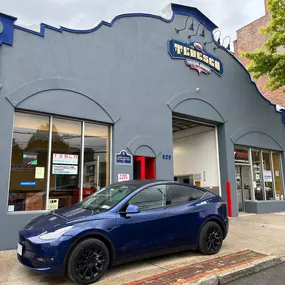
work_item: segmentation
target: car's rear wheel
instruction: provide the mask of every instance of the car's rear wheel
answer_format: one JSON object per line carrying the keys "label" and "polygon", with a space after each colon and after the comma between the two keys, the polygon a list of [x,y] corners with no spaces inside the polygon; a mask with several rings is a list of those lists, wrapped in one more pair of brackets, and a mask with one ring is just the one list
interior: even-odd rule
{"label": "car's rear wheel", "polygon": [[74,282],[78,284],[90,284],[95,282],[99,280],[103,275],[107,269],[109,264],[109,253],[108,249],[105,244],[101,241],[92,237],[81,242],[74,248],[69,257],[67,265],[67,274],[70,279]]}
{"label": "car's rear wheel", "polygon": [[221,227],[215,222],[211,221],[209,222],[208,222],[204,225],[203,226],[200,232],[198,243],[198,251],[202,253],[208,255],[216,254],[221,249],[223,242],[223,233]]}

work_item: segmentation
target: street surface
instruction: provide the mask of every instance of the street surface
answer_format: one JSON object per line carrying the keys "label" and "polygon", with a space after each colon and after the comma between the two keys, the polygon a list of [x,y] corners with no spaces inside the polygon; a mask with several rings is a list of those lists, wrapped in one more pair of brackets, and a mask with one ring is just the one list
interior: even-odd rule
{"label": "street surface", "polygon": [[279,265],[265,270],[255,274],[247,276],[230,283],[227,284],[230,285],[284,285],[285,283],[285,263],[283,263]]}

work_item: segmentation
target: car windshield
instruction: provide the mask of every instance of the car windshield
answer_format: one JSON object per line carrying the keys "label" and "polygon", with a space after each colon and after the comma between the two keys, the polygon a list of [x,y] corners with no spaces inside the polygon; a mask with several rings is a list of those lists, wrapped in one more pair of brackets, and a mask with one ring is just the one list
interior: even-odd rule
{"label": "car windshield", "polygon": [[101,190],[95,193],[79,203],[78,205],[80,208],[101,211],[106,211],[112,208],[132,192],[139,188],[138,187],[137,185],[129,184],[125,185],[120,183],[121,184],[116,184],[110,185],[101,189]]}

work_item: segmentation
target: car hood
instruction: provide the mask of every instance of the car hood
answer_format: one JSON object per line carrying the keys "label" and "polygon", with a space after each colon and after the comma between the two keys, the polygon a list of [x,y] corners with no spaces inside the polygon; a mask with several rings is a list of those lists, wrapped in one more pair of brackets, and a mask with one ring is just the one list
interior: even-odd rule
{"label": "car hood", "polygon": [[23,234],[27,237],[37,235],[42,233],[46,231],[49,232],[58,229],[67,225],[71,225],[75,223],[80,222],[84,220],[88,217],[100,218],[101,212],[85,209],[81,208],[76,205],[73,205],[56,210],[42,215],[34,219],[21,230],[21,234]]}

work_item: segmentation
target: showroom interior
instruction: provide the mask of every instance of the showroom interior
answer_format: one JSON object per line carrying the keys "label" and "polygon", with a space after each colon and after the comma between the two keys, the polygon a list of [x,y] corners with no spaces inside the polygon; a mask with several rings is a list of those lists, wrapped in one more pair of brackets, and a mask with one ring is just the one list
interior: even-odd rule
{"label": "showroom interior", "polygon": [[221,195],[220,182],[218,147],[217,127],[207,124],[203,124],[198,122],[185,119],[186,118],[173,117],[172,129],[173,131],[173,153],[174,175],[174,180],[184,183],[188,183],[211,191],[218,195]]}

